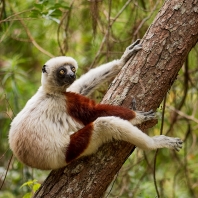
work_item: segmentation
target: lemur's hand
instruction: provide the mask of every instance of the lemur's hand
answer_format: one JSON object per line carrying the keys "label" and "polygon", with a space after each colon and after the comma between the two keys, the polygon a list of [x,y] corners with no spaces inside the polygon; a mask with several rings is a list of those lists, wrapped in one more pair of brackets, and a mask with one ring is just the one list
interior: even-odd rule
{"label": "lemur's hand", "polygon": [[131,56],[141,49],[142,49],[142,45],[140,44],[138,43],[140,43],[140,39],[137,40],[129,46],[127,47],[125,51],[120,60],[121,61],[123,65],[128,61]]}
{"label": "lemur's hand", "polygon": [[151,110],[147,112],[142,111],[138,111],[136,107],[136,101],[134,97],[132,100],[131,110],[132,109],[136,114],[136,118],[135,118],[130,122],[134,125],[140,124],[146,121],[154,119],[157,119],[156,113],[152,110]]}

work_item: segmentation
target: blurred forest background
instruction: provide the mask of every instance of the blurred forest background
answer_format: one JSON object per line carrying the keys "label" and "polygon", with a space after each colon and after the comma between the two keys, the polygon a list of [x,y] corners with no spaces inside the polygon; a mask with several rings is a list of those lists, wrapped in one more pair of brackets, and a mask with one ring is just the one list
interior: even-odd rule
{"label": "blurred forest background", "polygon": [[[40,0],[35,1],[31,0],[0,0],[0,7],[0,183],[1,187],[0,198],[30,197],[46,177],[49,172],[36,170],[23,165],[13,157],[8,145],[8,131],[12,119],[23,107],[27,101],[37,90],[40,85],[41,66],[50,58],[54,56],[65,55],[74,57],[79,62],[79,68],[77,75],[81,75],[91,68],[120,57],[127,46],[138,38],[142,38],[151,23],[164,2],[157,0],[95,0],[84,0],[80,1],[74,0]],[[190,53],[180,72],[176,81],[167,95],[165,102],[157,110],[162,113],[163,105],[165,109],[165,118],[163,123],[160,119],[157,125],[149,131],[150,136],[159,134],[163,124],[163,134],[171,136],[177,136],[184,140],[184,148],[178,153],[162,148],[157,154],[155,151],[147,152],[137,149],[124,165],[117,175],[106,193],[106,197],[113,198],[119,197],[152,198],[156,197],[156,186],[161,197],[174,198],[181,198],[198,197],[198,146],[197,141],[198,131],[198,48],[197,45]],[[105,85],[91,96],[99,102],[109,86]],[[154,174],[157,179],[154,183]]]}

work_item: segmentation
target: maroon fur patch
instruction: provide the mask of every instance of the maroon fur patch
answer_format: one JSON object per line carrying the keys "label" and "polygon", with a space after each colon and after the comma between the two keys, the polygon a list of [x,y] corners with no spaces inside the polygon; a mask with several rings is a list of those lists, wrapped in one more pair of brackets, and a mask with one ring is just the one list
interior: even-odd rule
{"label": "maroon fur patch", "polygon": [[77,158],[83,153],[88,146],[90,141],[93,130],[93,123],[90,123],[90,124],[86,126],[70,136],[70,142],[68,148],[67,146],[66,155],[66,162],[68,163]]}
{"label": "maroon fur patch", "polygon": [[135,112],[129,109],[123,107],[101,104],[97,104],[92,100],[82,95],[70,92],[66,92],[65,94],[66,98],[66,102],[67,110],[70,116],[71,116],[77,121],[86,125],[92,122],[98,118],[98,117],[109,116],[114,116],[119,117],[126,120],[130,120],[134,118],[136,116]]}

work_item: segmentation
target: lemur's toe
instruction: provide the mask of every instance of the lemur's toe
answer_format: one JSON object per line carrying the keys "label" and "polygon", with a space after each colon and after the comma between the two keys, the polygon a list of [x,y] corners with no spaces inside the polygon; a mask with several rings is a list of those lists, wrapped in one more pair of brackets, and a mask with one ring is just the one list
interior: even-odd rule
{"label": "lemur's toe", "polygon": [[142,39],[137,39],[136,41],[129,46],[129,50],[133,49],[134,47],[135,46],[139,44],[141,40]]}
{"label": "lemur's toe", "polygon": [[133,47],[134,48],[129,48],[129,51],[130,49],[132,53],[133,51],[133,53],[140,50],[141,48],[142,50],[142,44],[138,44]]}
{"label": "lemur's toe", "polygon": [[134,97],[132,100],[131,107],[131,109],[135,111],[136,109],[136,101]]}

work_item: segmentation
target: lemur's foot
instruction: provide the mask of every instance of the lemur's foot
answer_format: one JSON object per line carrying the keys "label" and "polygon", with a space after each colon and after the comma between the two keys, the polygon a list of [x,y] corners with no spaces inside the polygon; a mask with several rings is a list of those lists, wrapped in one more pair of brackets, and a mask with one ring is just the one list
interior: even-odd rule
{"label": "lemur's foot", "polygon": [[137,40],[133,43],[127,47],[122,57],[121,56],[121,61],[123,61],[123,63],[126,63],[131,56],[141,49],[142,49],[142,45],[140,43],[140,39]]}
{"label": "lemur's foot", "polygon": [[142,122],[154,119],[156,119],[156,113],[152,110],[151,110],[147,112],[141,111],[135,111],[136,115],[142,119],[140,120],[144,121]]}
{"label": "lemur's foot", "polygon": [[132,110],[136,113],[136,117],[132,120],[132,124],[137,125],[137,124],[141,124],[141,123],[149,120],[156,119],[156,115],[154,111],[153,110],[147,111],[149,112],[140,111],[136,110],[136,102],[135,98],[133,98],[132,103]]}
{"label": "lemur's foot", "polygon": [[156,149],[157,148],[164,148],[164,147],[175,150],[175,151],[179,151],[182,147],[183,141],[179,138],[168,137],[163,135],[158,135],[160,136],[155,136],[151,138],[154,140],[155,145],[157,145]]}
{"label": "lemur's foot", "polygon": [[133,45],[134,46],[140,43],[141,39],[137,39],[136,41],[131,44],[131,47]]}
{"label": "lemur's foot", "polygon": [[[179,138],[168,137],[163,135],[158,135],[160,136],[155,136],[151,138],[155,141],[154,142],[153,149],[161,148],[165,148],[174,149],[175,151],[179,151],[182,147],[183,141]],[[132,110],[136,113],[136,117],[130,122],[134,125],[141,124],[142,122],[154,119],[158,118],[153,110],[151,110],[147,112],[141,111],[137,111],[136,108],[136,102],[135,98],[133,98],[132,103]]]}

